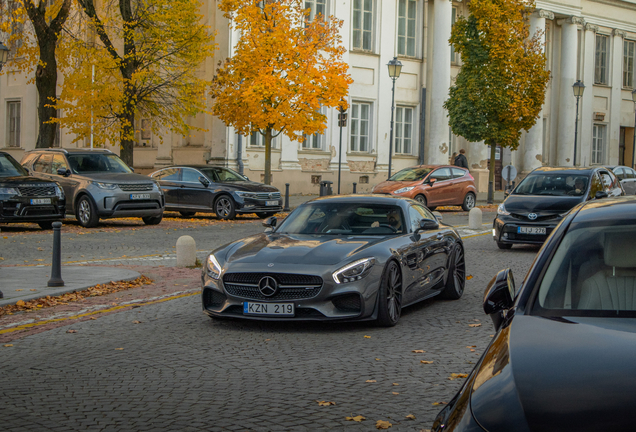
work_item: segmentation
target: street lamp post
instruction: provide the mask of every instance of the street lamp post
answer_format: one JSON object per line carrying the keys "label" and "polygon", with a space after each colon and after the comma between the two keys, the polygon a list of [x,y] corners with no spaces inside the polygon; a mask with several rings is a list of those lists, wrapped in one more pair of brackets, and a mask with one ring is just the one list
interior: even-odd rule
{"label": "street lamp post", "polygon": [[585,87],[582,81],[578,80],[574,83],[573,88],[574,95],[576,98],[576,115],[575,126],[574,149],[574,153],[573,166],[576,166],[577,144],[578,127],[579,107],[579,100],[583,95]]}
{"label": "street lamp post", "polygon": [[388,174],[388,178],[392,177],[391,176],[391,170],[393,147],[394,113],[395,87],[395,83],[397,79],[400,75],[402,67],[402,63],[395,57],[387,64],[388,68],[389,76],[393,81],[392,90],[391,116],[390,131],[390,142],[389,157]]}
{"label": "street lamp post", "polygon": [[[4,44],[4,43],[0,42],[0,70],[1,72],[3,66],[8,60],[9,55],[10,51]],[[0,298],[4,298],[2,291],[0,291]]]}
{"label": "street lamp post", "polygon": [[635,165],[635,161],[636,145],[636,87],[632,92],[632,100],[634,101],[635,105],[635,122],[633,142],[632,157],[632,169]]}

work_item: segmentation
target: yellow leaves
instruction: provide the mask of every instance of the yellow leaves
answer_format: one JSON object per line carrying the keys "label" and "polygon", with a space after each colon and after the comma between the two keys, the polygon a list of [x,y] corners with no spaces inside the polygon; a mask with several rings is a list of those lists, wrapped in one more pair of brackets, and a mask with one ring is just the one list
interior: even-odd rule
{"label": "yellow leaves", "polygon": [[364,420],[366,420],[366,418],[360,415],[358,415],[354,417],[353,416],[347,417],[346,418],[347,421],[361,422]]}
{"label": "yellow leaves", "polygon": [[451,373],[450,377],[447,378],[450,380],[454,380],[460,378],[467,378],[468,376],[468,374],[464,373]]}
{"label": "yellow leaves", "polygon": [[404,417],[410,420],[414,420],[416,419],[415,415],[411,414],[409,414]]}
{"label": "yellow leaves", "polygon": [[388,421],[378,420],[376,423],[376,429],[388,429],[392,427],[392,423],[391,423]]}
{"label": "yellow leaves", "polygon": [[401,393],[397,392],[392,392],[393,395],[398,395]]}
{"label": "yellow leaves", "polygon": [[26,303],[22,300],[20,300],[16,302],[16,306],[20,306],[21,307],[25,306]]}
{"label": "yellow leaves", "polygon": [[448,403],[446,402],[433,402],[432,405],[434,406],[445,405]]}
{"label": "yellow leaves", "polygon": [[433,364],[433,361],[429,361],[421,360],[421,363],[424,364]]}
{"label": "yellow leaves", "polygon": [[366,339],[370,339],[371,337],[372,336],[365,335],[364,338]]}
{"label": "yellow leaves", "polygon": [[332,401],[320,401],[316,400],[319,406],[329,406],[336,405],[336,403]]}
{"label": "yellow leaves", "polygon": [[4,347],[13,347],[13,344],[4,344]]}
{"label": "yellow leaves", "polygon": [[413,353],[424,353],[427,351],[421,350],[417,349],[419,350],[412,350]]}
{"label": "yellow leaves", "polygon": [[469,327],[479,327],[483,324],[477,323],[475,324],[469,324]]}
{"label": "yellow leaves", "polygon": [[115,348],[115,350],[124,350],[124,348]]}
{"label": "yellow leaves", "polygon": [[365,381],[367,383],[376,383],[377,381],[378,380],[373,380],[370,379]]}
{"label": "yellow leaves", "polygon": [[468,275],[466,278],[466,280],[470,280],[474,277],[472,275]]}
{"label": "yellow leaves", "polygon": [[393,386],[399,386],[399,383],[392,383]]}

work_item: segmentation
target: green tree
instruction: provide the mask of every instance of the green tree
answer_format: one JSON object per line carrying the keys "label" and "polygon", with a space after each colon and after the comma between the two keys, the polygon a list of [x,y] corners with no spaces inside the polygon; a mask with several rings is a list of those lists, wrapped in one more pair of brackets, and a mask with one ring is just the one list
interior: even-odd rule
{"label": "green tree", "polygon": [[271,140],[282,133],[294,141],[303,141],[303,136],[321,132],[325,129],[326,116],[320,113],[320,108],[345,105],[342,99],[347,93],[352,80],[348,74],[348,65],[340,59],[345,50],[342,46],[339,32],[342,22],[331,17],[316,16],[311,22],[302,0],[261,1],[257,0],[221,0],[219,7],[235,28],[241,32],[241,37],[236,46],[234,55],[219,68],[211,86],[211,95],[214,100],[213,113],[228,125],[233,126],[239,134],[247,135],[256,131],[264,136],[265,144],[265,184],[271,184]]}
{"label": "green tree", "polygon": [[538,34],[530,37],[527,16],[534,8],[534,4],[521,0],[472,0],[469,4],[469,17],[459,17],[454,27],[450,41],[461,55],[462,67],[454,85],[450,89],[450,96],[445,105],[449,115],[451,128],[454,134],[461,136],[472,142],[484,141],[491,149],[488,194],[488,202],[492,204],[494,193],[495,150],[497,145],[515,150],[518,146],[522,129],[528,131],[536,122],[544,102],[549,73],[546,69],[546,60]]}

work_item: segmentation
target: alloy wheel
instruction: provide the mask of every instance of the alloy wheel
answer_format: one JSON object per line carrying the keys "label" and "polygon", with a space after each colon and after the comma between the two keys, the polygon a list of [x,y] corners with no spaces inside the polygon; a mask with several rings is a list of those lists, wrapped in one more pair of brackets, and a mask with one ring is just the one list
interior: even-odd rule
{"label": "alloy wheel", "polygon": [[231,210],[231,204],[228,198],[220,198],[217,202],[216,206],[217,212],[220,215],[225,218],[230,214]]}
{"label": "alloy wheel", "polygon": [[465,262],[463,249],[460,247],[458,247],[455,253],[453,273],[453,277],[456,291],[459,294],[463,293],[465,282],[466,271],[465,270]]}
{"label": "alloy wheel", "polygon": [[88,224],[90,220],[91,216],[91,210],[89,202],[85,199],[84,199],[80,201],[79,210],[79,215],[80,219],[83,224]]}
{"label": "alloy wheel", "polygon": [[392,263],[389,269],[389,273],[387,283],[387,310],[390,318],[394,323],[399,319],[401,312],[402,295],[401,291],[402,285],[401,274],[396,263]]}

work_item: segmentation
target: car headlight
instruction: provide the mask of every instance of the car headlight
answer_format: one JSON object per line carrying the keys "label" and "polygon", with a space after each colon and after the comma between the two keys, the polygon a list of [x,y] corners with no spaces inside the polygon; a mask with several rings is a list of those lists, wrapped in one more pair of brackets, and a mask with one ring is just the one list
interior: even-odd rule
{"label": "car headlight", "polygon": [[236,191],[235,194],[242,198],[251,198],[255,199],[256,197],[253,193],[249,192],[240,191]]}
{"label": "car headlight", "polygon": [[409,186],[411,187],[404,187],[399,189],[395,191],[394,190],[394,194],[398,194],[407,192],[412,190],[416,187],[412,186]]}
{"label": "car headlight", "polygon": [[64,199],[65,197],[64,193],[63,188],[58,185],[56,185],[56,196],[60,199]]}
{"label": "car headlight", "polygon": [[221,277],[220,276],[222,270],[220,265],[217,260],[213,254],[208,255],[207,264],[207,271],[209,276],[214,279],[217,280]]}
{"label": "car headlight", "polygon": [[370,273],[370,271],[375,263],[375,258],[365,258],[353,262],[341,268],[333,273],[333,279],[338,284],[352,282],[361,279]]}
{"label": "car headlight", "polygon": [[112,183],[92,182],[93,184],[102,189],[109,190],[113,190],[117,188],[117,184]]}
{"label": "car headlight", "polygon": [[506,211],[506,210],[503,203],[499,205],[497,210],[497,214],[502,215],[510,215],[510,212]]}
{"label": "car headlight", "polygon": [[0,188],[0,195],[20,195],[20,194],[17,188],[1,187]]}

